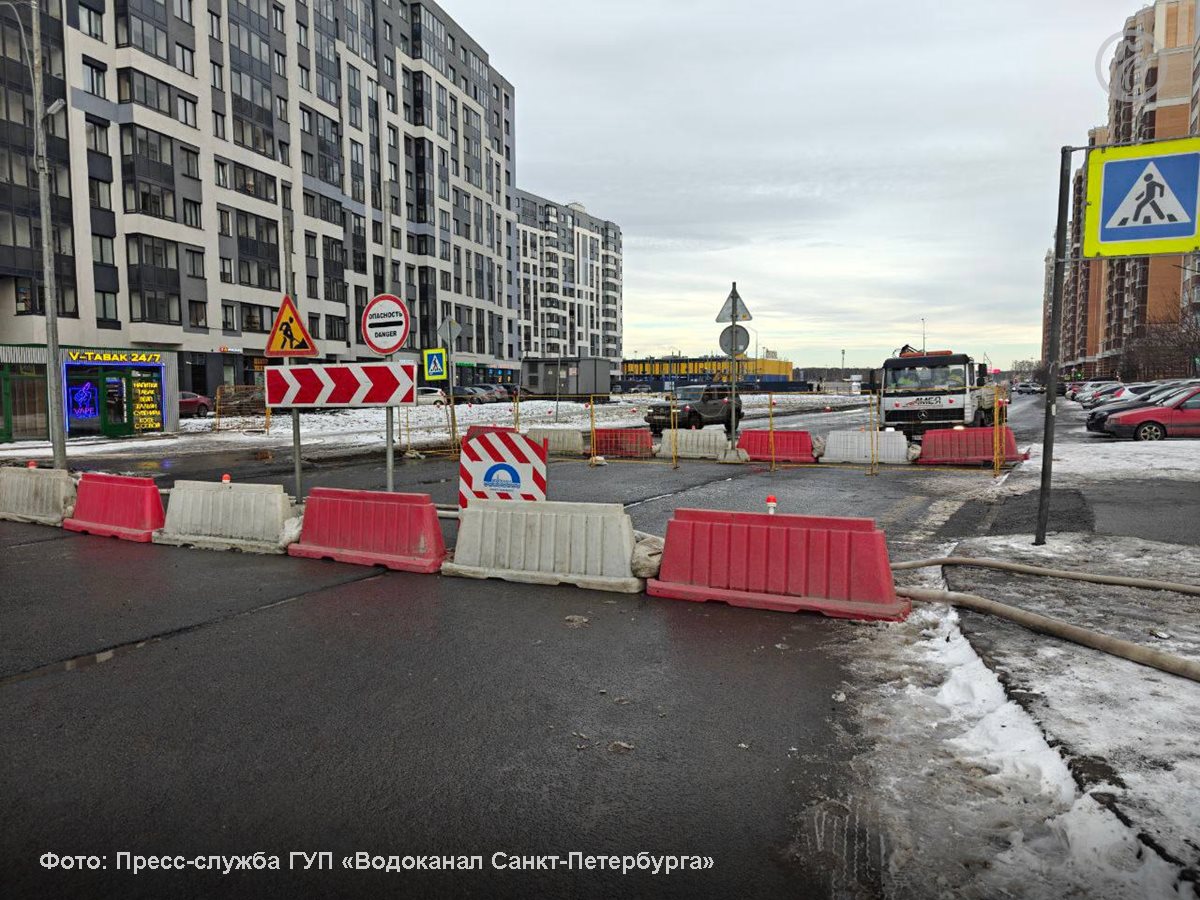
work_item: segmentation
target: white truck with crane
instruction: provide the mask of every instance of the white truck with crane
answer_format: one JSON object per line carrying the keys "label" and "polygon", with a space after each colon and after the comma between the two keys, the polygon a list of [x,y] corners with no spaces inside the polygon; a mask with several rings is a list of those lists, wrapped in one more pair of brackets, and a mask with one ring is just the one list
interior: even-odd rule
{"label": "white truck with crane", "polygon": [[873,371],[874,390],[880,394],[880,430],[892,429],[904,432],[909,440],[919,440],[926,430],[950,428],[957,426],[989,426],[993,424],[997,387],[990,381],[985,364],[976,364],[970,356],[948,350],[922,351],[906,345],[883,364],[882,377]]}

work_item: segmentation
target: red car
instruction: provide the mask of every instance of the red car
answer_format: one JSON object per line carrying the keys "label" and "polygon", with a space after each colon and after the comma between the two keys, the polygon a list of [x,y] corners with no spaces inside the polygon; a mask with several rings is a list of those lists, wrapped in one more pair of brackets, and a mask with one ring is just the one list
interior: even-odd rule
{"label": "red car", "polygon": [[1112,414],[1105,423],[1105,431],[1117,437],[1131,437],[1137,440],[1161,440],[1168,437],[1200,437],[1200,385],[1184,389],[1166,404],[1140,408]]}
{"label": "red car", "polygon": [[186,391],[181,391],[179,397],[179,416],[184,417],[190,416],[205,417],[213,407],[213,401],[206,396]]}

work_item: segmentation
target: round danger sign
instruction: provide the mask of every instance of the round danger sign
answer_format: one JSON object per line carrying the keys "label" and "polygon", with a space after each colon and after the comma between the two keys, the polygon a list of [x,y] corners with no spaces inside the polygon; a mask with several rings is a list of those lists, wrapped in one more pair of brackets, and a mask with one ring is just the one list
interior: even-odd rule
{"label": "round danger sign", "polygon": [[410,320],[408,308],[400,298],[389,294],[382,294],[375,297],[365,308],[361,324],[364,341],[374,352],[383,355],[389,355],[399,350],[407,339],[410,329]]}

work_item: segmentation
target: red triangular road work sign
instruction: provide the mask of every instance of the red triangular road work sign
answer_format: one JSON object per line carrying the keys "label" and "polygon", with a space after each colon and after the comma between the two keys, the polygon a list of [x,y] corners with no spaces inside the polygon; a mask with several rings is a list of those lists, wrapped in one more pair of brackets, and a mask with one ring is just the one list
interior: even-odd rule
{"label": "red triangular road work sign", "polygon": [[305,357],[318,356],[319,352],[314,342],[290,297],[285,296],[270,332],[264,354],[268,357]]}

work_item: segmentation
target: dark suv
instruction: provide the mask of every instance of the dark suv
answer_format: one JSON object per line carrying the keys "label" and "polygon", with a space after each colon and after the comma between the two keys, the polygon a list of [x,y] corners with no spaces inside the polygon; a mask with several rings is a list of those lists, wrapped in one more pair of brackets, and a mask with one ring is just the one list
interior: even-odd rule
{"label": "dark suv", "polygon": [[[676,414],[676,426],[681,429],[701,428],[708,425],[721,424],[730,432],[732,423],[730,389],[728,385],[691,385],[677,388],[672,393]],[[654,435],[661,435],[663,430],[671,427],[671,402],[658,402],[650,407],[645,419]],[[740,395],[737,400],[737,422],[742,420],[742,405]]]}

